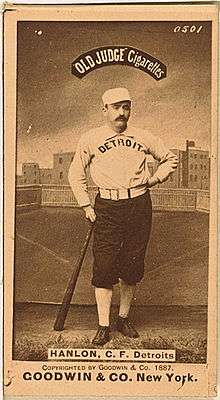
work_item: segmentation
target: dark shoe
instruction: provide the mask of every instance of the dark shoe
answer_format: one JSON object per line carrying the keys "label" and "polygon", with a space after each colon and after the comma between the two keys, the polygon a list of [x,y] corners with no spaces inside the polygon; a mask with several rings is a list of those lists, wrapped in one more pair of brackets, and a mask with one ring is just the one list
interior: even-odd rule
{"label": "dark shoe", "polygon": [[126,318],[118,317],[117,326],[117,330],[123,334],[125,336],[132,338],[138,338],[139,336],[139,334],[132,326],[128,318]]}
{"label": "dark shoe", "polygon": [[105,344],[106,343],[110,340],[109,330],[110,330],[108,326],[99,326],[95,336],[92,341],[92,344],[97,346],[100,345],[100,346]]}

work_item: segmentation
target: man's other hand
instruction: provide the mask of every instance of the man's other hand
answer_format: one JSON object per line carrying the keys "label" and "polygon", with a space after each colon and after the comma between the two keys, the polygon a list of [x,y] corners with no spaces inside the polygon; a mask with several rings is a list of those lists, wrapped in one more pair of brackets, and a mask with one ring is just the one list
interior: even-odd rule
{"label": "man's other hand", "polygon": [[91,222],[95,222],[96,216],[94,209],[93,210],[92,206],[88,205],[90,206],[83,207],[83,209],[85,212],[86,218],[90,220]]}
{"label": "man's other hand", "polygon": [[178,164],[179,163],[177,158],[176,158],[172,161],[171,166],[171,168],[174,170],[177,168]]}

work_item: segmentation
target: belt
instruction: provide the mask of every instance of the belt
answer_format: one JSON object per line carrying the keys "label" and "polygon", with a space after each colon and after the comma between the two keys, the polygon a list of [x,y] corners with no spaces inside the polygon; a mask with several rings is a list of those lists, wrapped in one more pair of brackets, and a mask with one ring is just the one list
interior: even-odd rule
{"label": "belt", "polygon": [[99,188],[99,193],[101,198],[105,199],[116,200],[114,201],[125,199],[133,198],[137,197],[146,193],[148,189],[147,189],[146,185],[141,187],[126,189],[107,189]]}

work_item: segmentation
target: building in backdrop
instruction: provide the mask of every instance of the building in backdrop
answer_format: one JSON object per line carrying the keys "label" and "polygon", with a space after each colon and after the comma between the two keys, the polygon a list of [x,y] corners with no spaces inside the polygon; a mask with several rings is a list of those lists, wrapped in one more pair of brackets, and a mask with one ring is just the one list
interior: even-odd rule
{"label": "building in backdrop", "polygon": [[[176,148],[170,150],[177,155],[179,162],[177,168],[173,174],[169,177],[167,181],[157,186],[157,187],[168,188],[185,188],[194,189],[209,190],[210,180],[210,161],[209,152],[200,148],[197,148],[194,141],[187,140],[185,150],[176,149]],[[40,168],[38,163],[22,163],[22,175],[17,175],[16,180],[16,185],[35,184],[69,185],[68,176],[69,167],[74,157],[74,152],[62,152],[53,154],[53,168]],[[158,162],[153,160],[147,163],[151,175],[154,174],[158,166]],[[88,170],[87,174],[88,182],[88,186],[95,186]]]}
{"label": "building in backdrop", "polygon": [[184,155],[183,166],[183,186],[190,189],[199,189],[208,190],[210,185],[210,163],[209,152],[196,147],[194,141],[186,140],[186,150]]}
{"label": "building in backdrop", "polygon": [[67,152],[63,153],[57,153],[53,155],[53,168],[40,168],[38,163],[27,162],[22,164],[22,175],[16,175],[16,185],[44,184],[61,185],[69,185],[68,177],[68,173],[70,165],[74,157],[75,152]]}
{"label": "building in backdrop", "polygon": [[40,182],[38,183],[43,184],[53,184],[53,168],[40,168]]}
{"label": "building in backdrop", "polygon": [[28,162],[22,164],[22,169],[23,183],[26,184],[39,184],[40,182],[40,170],[39,165],[38,163],[34,163]]}
{"label": "building in backdrop", "polygon": [[53,155],[53,184],[60,185],[69,185],[68,177],[68,173],[70,165],[73,160],[74,156],[74,152],[67,152],[63,153],[57,153]]}

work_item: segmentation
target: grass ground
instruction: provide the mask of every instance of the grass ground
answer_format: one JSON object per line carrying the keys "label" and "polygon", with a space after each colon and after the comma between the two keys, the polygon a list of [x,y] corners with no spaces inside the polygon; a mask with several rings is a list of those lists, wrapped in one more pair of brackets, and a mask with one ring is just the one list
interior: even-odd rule
{"label": "grass ground", "polygon": [[[172,306],[168,307],[150,306],[134,306],[131,311],[131,319],[140,333],[140,338],[136,339],[125,338],[115,330],[115,323],[117,312],[117,308],[113,306],[111,316],[111,341],[104,346],[104,348],[113,349],[176,349],[176,361],[186,363],[204,363],[206,359],[207,307],[190,307]],[[95,333],[97,326],[96,308],[93,306],[71,306],[65,325],[65,330],[61,332],[57,332],[53,330],[53,326],[56,316],[58,308],[53,305],[37,304],[21,304],[16,306],[14,318],[14,359],[19,360],[47,360],[47,348],[94,348],[91,344],[91,340]]]}

